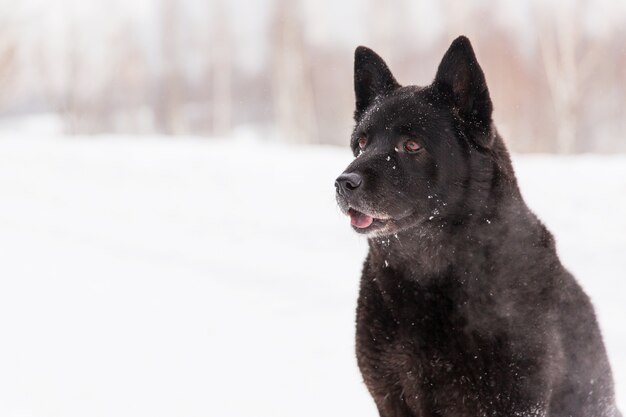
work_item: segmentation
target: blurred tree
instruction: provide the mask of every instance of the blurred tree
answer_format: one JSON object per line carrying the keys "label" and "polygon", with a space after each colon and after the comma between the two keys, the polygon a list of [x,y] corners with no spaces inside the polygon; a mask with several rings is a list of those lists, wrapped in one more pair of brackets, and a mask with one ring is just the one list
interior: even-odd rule
{"label": "blurred tree", "polygon": [[369,0],[367,3],[367,25],[371,46],[381,56],[389,62],[396,62],[396,57],[406,52],[397,50],[406,46],[402,43],[398,42],[405,31],[404,19],[406,16],[406,5],[404,1],[399,1],[391,3],[378,0]]}
{"label": "blurred tree", "polygon": [[559,153],[570,153],[576,150],[577,135],[580,125],[581,113],[585,111],[583,100],[585,96],[585,87],[589,88],[592,81],[590,77],[600,61],[603,54],[602,44],[589,38],[585,32],[582,20],[582,9],[580,1],[560,2],[558,11],[549,9],[544,6],[535,8],[538,18],[540,35],[538,39],[545,74],[555,112],[556,134],[556,148]]}
{"label": "blurred tree", "polygon": [[7,12],[12,7],[16,6],[13,1],[9,2],[7,0],[0,11],[0,108],[4,107],[6,100],[8,100],[11,93],[11,82],[15,79],[18,68],[17,55],[19,42],[18,38],[20,34],[18,30],[18,25],[12,20]]}
{"label": "blurred tree", "polygon": [[212,30],[211,66],[212,72],[211,82],[212,86],[212,134],[216,136],[224,136],[231,132],[232,125],[232,77],[233,73],[232,62],[232,50],[234,47],[231,36],[228,16],[226,12],[225,4],[224,0],[213,0],[214,8]]}
{"label": "blurred tree", "polygon": [[274,116],[274,127],[279,140],[297,143],[310,142],[317,138],[316,126],[316,116],[314,112],[314,99],[312,87],[312,82],[302,21],[299,6],[299,2],[291,0],[277,0],[275,3],[271,37],[272,47],[271,68]]}
{"label": "blurred tree", "polygon": [[62,62],[64,66],[62,85],[63,91],[57,105],[63,119],[65,133],[71,135],[81,132],[81,128],[80,124],[84,108],[80,104],[80,96],[82,81],[82,77],[86,72],[84,68],[85,63],[80,50],[80,40],[78,24],[72,7],[65,16],[67,22],[66,26],[65,41],[65,56]]}
{"label": "blurred tree", "polygon": [[2,25],[0,28],[0,104],[3,104],[4,94],[2,94],[8,87],[11,80],[15,74],[15,70],[16,46],[8,26]]}
{"label": "blurred tree", "polygon": [[181,50],[184,50],[184,46],[180,44],[179,34],[180,26],[180,3],[176,0],[160,0],[160,39],[161,53],[160,68],[161,72],[158,99],[156,105],[156,111],[157,121],[163,133],[171,135],[183,132],[185,128],[184,115],[182,111],[183,91],[183,71],[181,67]]}
{"label": "blurred tree", "polygon": [[115,131],[136,133],[149,132],[154,129],[154,123],[153,116],[149,110],[149,98],[148,94],[151,88],[150,81],[150,72],[144,51],[137,39],[136,29],[131,21],[125,21],[119,25],[111,40],[112,43],[119,46],[111,51],[110,60],[102,86],[99,106],[102,117],[107,117],[105,129],[114,129]]}

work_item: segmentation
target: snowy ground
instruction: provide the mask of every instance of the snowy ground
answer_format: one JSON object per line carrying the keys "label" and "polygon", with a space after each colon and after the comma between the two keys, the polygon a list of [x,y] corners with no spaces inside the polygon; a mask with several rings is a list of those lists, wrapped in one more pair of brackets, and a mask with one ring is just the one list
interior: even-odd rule
{"label": "snowy ground", "polygon": [[[233,144],[195,139],[74,138],[37,140],[7,137],[0,139],[0,416],[118,416],[205,416],[236,417],[376,416],[375,409],[360,379],[353,352],[353,318],[360,266],[366,243],[349,229],[348,222],[335,207],[333,181],[351,158],[347,149],[316,147],[293,148],[242,142]],[[526,199],[555,234],[564,263],[575,273],[594,300],[615,371],[622,410],[626,410],[626,302],[626,157],[591,156],[573,157],[524,156],[515,162]]]}

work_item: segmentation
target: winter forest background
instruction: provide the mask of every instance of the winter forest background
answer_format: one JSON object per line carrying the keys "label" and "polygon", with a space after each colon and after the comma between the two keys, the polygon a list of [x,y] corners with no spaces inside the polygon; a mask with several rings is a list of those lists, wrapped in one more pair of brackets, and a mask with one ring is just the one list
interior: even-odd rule
{"label": "winter forest background", "polygon": [[110,133],[225,136],[251,131],[267,140],[297,143],[345,144],[351,125],[352,97],[352,53],[357,44],[369,45],[386,59],[401,83],[429,84],[443,52],[454,37],[464,33],[472,40],[488,80],[496,108],[495,117],[500,130],[515,152],[625,152],[626,144],[626,2],[618,0],[502,1],[420,0],[379,1],[281,0],[234,1],[161,0],[105,1],[51,0],[4,0],[0,2],[0,123],[28,116],[59,116],[53,127],[71,135]]}
{"label": "winter forest background", "polygon": [[453,39],[463,33],[471,39],[491,91],[497,127],[510,148],[524,199],[554,234],[559,255],[593,300],[613,369],[619,406],[626,413],[626,215],[626,0],[396,0],[0,0],[0,417],[259,417],[378,416],[358,370],[354,350],[354,318],[361,266],[368,246],[336,206],[333,182],[353,158],[347,145],[353,124],[353,51],[359,43],[375,49],[388,63],[401,84],[430,84],[442,56]]}

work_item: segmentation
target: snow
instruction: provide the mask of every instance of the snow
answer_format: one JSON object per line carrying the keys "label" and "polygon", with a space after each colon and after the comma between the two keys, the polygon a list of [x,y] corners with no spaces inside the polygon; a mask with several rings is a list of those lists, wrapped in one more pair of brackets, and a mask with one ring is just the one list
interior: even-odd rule
{"label": "snow", "polygon": [[[351,231],[348,220],[335,206],[333,180],[351,160],[350,150],[327,147],[290,147],[241,140],[233,142],[188,138],[157,138],[107,137],[61,138],[0,137],[0,416],[261,416],[378,415],[360,377],[353,352],[354,314],[360,268],[367,247],[362,237]],[[555,234],[563,261],[576,275],[594,300],[614,369],[622,410],[626,409],[626,306],[623,302],[626,238],[626,156],[519,156],[514,161],[526,199]]]}

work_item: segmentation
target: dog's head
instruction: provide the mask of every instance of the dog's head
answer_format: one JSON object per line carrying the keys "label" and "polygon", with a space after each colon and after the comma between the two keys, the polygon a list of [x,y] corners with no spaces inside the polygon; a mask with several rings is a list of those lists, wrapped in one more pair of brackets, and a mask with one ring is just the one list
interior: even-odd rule
{"label": "dog's head", "polygon": [[353,228],[360,233],[376,236],[382,236],[397,233],[425,222],[442,218],[462,209],[470,179],[487,159],[496,139],[496,133],[492,123],[492,105],[484,76],[468,39],[460,36],[453,42],[441,61],[434,82],[426,87],[399,85],[383,60],[369,48],[361,47],[356,48],[354,81],[356,98],[355,125],[350,144],[356,158],[335,181],[337,200],[342,210],[350,216]]}

